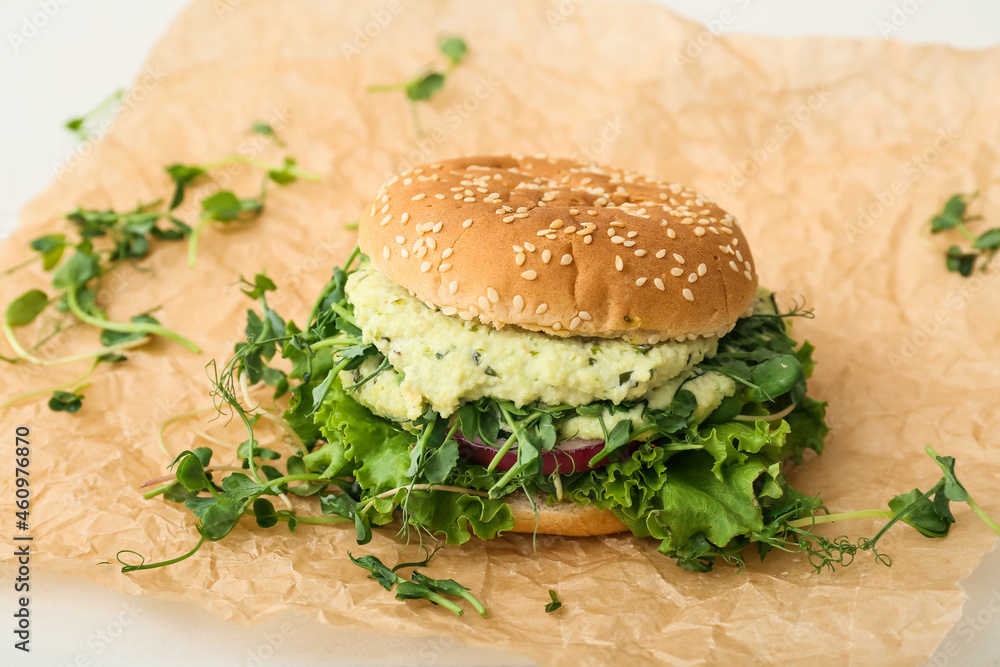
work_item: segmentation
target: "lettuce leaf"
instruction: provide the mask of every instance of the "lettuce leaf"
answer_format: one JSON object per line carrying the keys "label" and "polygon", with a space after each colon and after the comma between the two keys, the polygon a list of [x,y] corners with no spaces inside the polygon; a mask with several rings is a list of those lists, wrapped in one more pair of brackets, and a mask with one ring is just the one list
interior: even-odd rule
{"label": "lettuce leaf", "polygon": [[[313,418],[328,443],[306,456],[304,462],[309,470],[331,476],[353,476],[367,498],[395,489],[401,489],[390,498],[377,499],[372,506],[377,515],[371,519],[378,526],[392,521],[394,510],[402,508],[407,523],[428,530],[431,534],[444,537],[448,544],[458,544],[468,541],[473,534],[483,539],[490,539],[513,527],[514,522],[509,506],[502,500],[492,500],[469,494],[446,491],[404,490],[416,481],[407,475],[411,463],[410,452],[417,439],[414,435],[375,415],[351,398],[344,389],[339,378],[335,378],[330,384],[323,401]],[[435,469],[450,468],[458,458],[457,450],[444,449],[433,456],[449,460],[451,465],[440,465]],[[448,482],[435,472],[434,483]]]}

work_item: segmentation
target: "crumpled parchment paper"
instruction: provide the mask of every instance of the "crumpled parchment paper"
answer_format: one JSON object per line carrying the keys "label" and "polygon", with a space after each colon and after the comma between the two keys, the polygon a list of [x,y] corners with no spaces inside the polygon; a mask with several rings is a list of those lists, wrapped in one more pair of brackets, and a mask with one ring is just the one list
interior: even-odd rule
{"label": "crumpled parchment paper", "polygon": [[[718,36],[652,5],[594,2],[251,0],[197,0],[154,48],[112,131],[68,164],[50,188],[23,210],[21,228],[0,247],[0,266],[25,259],[27,240],[68,227],[60,216],[77,206],[122,208],[170,194],[164,164],[206,162],[234,152],[277,163],[287,153],[323,179],[270,190],[266,212],[254,223],[205,231],[194,271],[186,267],[184,244],[159,243],[142,273],[126,266],[105,287],[109,313],[120,321],[157,304],[160,321],[204,346],[201,356],[162,340],[130,353],[128,363],[98,368],[80,414],[54,414],[39,399],[0,413],[3,434],[24,423],[32,428],[32,523],[38,566],[91,578],[122,591],[187,601],[247,626],[296,605],[339,628],[366,626],[390,633],[447,635],[508,648],[548,664],[600,664],[615,656],[632,664],[728,663],[752,657],[761,663],[915,664],[924,660],[960,615],[964,594],[958,586],[996,539],[963,505],[950,537],[931,541],[902,526],[881,545],[894,561],[889,569],[864,556],[842,572],[813,575],[802,557],[777,553],[741,572],[721,564],[710,574],[688,574],[655,552],[655,544],[626,536],[568,539],[518,536],[444,549],[429,571],[463,582],[487,602],[491,618],[456,617],[421,602],[399,603],[346,560],[348,548],[396,562],[399,544],[384,530],[365,549],[355,546],[353,527],[299,527],[295,534],[245,525],[176,566],[128,575],[97,563],[129,548],[157,560],[181,554],[195,542],[192,516],[172,503],[143,500],[137,485],[166,471],[154,434],[161,420],[209,403],[205,364],[228,358],[251,304],[232,284],[264,267],[280,286],[273,303],[284,316],[302,320],[316,292],[356,240],[345,228],[386,176],[414,164],[461,153],[544,152],[618,164],[692,184],[738,216],[758,258],[762,283],[790,298],[804,297],[817,317],[795,322],[796,334],[815,343],[819,362],[810,391],[830,403],[828,452],[791,475],[794,486],[822,496],[833,511],[883,507],[891,495],[936,482],[940,471],[921,451],[927,443],[959,459],[959,475],[987,510],[1000,515],[1000,413],[997,409],[1000,284],[995,272],[966,279],[944,272],[943,254],[951,239],[929,237],[926,222],[952,193],[981,190],[978,210],[995,224],[1000,218],[1000,49],[969,54],[942,47],[812,37],[792,40]],[[366,86],[406,80],[437,57],[435,41],[447,33],[465,36],[471,53],[430,103],[420,104],[421,140],[402,93],[366,93]],[[2,396],[63,381],[83,369],[2,367]],[[172,451],[205,444],[192,427],[239,439],[206,416],[167,431]],[[259,175],[242,167],[215,175],[218,184],[194,190],[190,203],[219,185],[252,195]],[[34,268],[0,282],[2,303],[49,280]],[[70,330],[45,351],[58,357],[96,345],[92,332]],[[246,131],[254,120],[270,122],[288,146],[284,150]],[[2,457],[4,515],[12,513],[11,456]],[[825,532],[871,535],[878,523],[860,520]],[[542,613],[551,587],[566,604],[557,614]]]}

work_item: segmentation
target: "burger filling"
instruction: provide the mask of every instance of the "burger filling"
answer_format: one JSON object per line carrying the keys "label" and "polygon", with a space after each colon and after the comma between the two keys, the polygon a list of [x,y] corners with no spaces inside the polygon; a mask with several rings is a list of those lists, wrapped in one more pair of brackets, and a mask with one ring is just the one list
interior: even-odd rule
{"label": "burger filling", "polygon": [[[736,390],[736,382],[724,374],[697,369],[698,363],[714,355],[719,344],[716,338],[641,346],[610,339],[557,338],[509,327],[500,330],[433,310],[368,264],[348,277],[346,293],[365,343],[375,345],[382,357],[369,359],[356,369],[341,374],[344,385],[355,385],[364,377],[373,377],[355,391],[354,398],[377,414],[399,422],[413,421],[429,408],[444,418],[452,416],[462,404],[485,397],[509,400],[519,407],[539,401],[547,405],[582,406],[598,401],[641,403],[659,411],[668,408],[679,388],[692,392],[698,402],[697,414],[703,418]],[[557,424],[563,437],[598,438],[602,435],[597,417],[577,415]],[[604,416],[608,425],[629,418],[637,428],[642,423],[643,404],[625,411]]]}

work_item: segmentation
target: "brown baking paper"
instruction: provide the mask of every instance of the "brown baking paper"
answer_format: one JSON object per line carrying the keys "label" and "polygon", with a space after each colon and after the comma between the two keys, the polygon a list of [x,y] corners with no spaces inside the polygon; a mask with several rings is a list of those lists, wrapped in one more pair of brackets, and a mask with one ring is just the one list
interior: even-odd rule
{"label": "brown baking paper", "polygon": [[[600,664],[615,656],[632,664],[730,663],[751,656],[764,663],[920,664],[960,616],[965,595],[959,586],[996,539],[963,504],[950,537],[929,541],[905,526],[892,530],[882,545],[894,562],[888,569],[864,554],[848,569],[814,576],[803,557],[776,553],[742,571],[720,564],[711,574],[686,573],[655,551],[655,543],[626,536],[582,539],[511,537],[444,549],[430,571],[461,581],[488,603],[490,618],[458,617],[422,602],[399,603],[346,560],[348,548],[397,563],[398,543],[387,529],[359,548],[351,526],[261,530],[245,522],[225,540],[172,567],[127,575],[97,564],[128,548],[157,560],[181,554],[196,541],[191,514],[168,502],[142,500],[139,483],[164,474],[167,459],[155,442],[159,422],[209,402],[205,363],[228,358],[251,304],[233,284],[265,267],[280,287],[273,305],[300,322],[317,291],[356,241],[345,228],[387,175],[413,164],[465,153],[540,152],[589,158],[688,183],[718,200],[741,220],[758,259],[762,284],[812,306],[816,319],[795,321],[796,334],[815,343],[819,362],[810,391],[830,403],[828,452],[791,475],[795,487],[822,496],[833,511],[883,507],[893,494],[933,484],[941,473],[921,449],[928,444],[959,459],[959,475],[987,511],[1000,515],[999,282],[993,273],[964,279],[943,269],[948,238],[929,237],[926,221],[952,193],[980,190],[979,211],[995,225],[1000,219],[1000,49],[969,54],[947,48],[821,38],[718,37],[653,5],[597,2],[317,1],[202,0],[190,5],[155,47],[114,129],[66,167],[51,187],[23,210],[22,226],[0,249],[3,266],[24,260],[27,240],[68,227],[61,215],[77,206],[123,208],[170,194],[164,164],[205,162],[235,152],[274,162],[289,154],[323,180],[270,189],[266,212],[255,222],[204,232],[196,269],[187,269],[184,244],[157,243],[144,272],[124,267],[104,288],[109,314],[120,321],[158,304],[157,318],[205,347],[198,355],[161,339],[130,354],[126,363],[98,368],[79,414],[50,413],[41,398],[0,414],[6,438],[19,423],[32,427],[32,527],[37,566],[88,577],[120,591],[188,601],[238,624],[253,625],[294,605],[339,628],[362,627],[406,635],[442,635],[506,648],[547,664]],[[405,80],[436,57],[435,41],[445,33],[465,36],[471,53],[435,98],[417,110],[426,136],[418,140],[402,93],[368,94],[366,86]],[[83,372],[77,367],[3,367],[3,395],[54,384]],[[166,436],[172,452],[209,443],[191,432],[197,427],[238,443],[241,434],[201,419],[172,426]],[[49,280],[34,268],[0,282],[2,303]],[[46,352],[59,357],[97,345],[91,331],[62,334]],[[260,175],[243,168],[217,174],[218,184],[250,195]],[[272,123],[287,146],[285,150],[246,132],[255,119]],[[871,535],[878,522],[860,521],[825,532]],[[542,613],[551,587],[565,603],[557,614]],[[10,455],[0,458],[5,484],[12,479]],[[3,495],[4,517],[13,511],[10,488]],[[235,453],[215,445],[217,456],[235,461]]]}

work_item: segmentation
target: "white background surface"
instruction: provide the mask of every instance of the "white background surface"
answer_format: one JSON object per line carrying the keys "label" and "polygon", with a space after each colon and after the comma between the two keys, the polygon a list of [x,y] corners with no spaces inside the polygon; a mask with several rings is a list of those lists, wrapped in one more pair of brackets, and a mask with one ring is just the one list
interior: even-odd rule
{"label": "white background surface", "polygon": [[[288,614],[250,630],[230,625],[190,605],[122,595],[91,582],[35,571],[32,584],[33,652],[28,656],[13,650],[9,627],[14,597],[9,569],[0,572],[0,633],[0,663],[7,665],[219,665],[356,665],[359,653],[375,657],[369,665],[450,664],[528,664],[499,650],[470,649],[440,637],[406,641],[372,633],[347,633]],[[91,109],[112,91],[129,85],[140,69],[148,50],[187,0],[0,0],[0,240],[16,226],[18,210],[54,178],[54,165],[64,161],[77,140],[61,127],[67,119]],[[815,0],[659,0],[686,16],[710,23],[730,8],[736,17],[724,31],[786,36],[837,35],[884,39],[892,26],[891,38],[909,41],[943,43],[971,49],[1000,45],[1000,3],[995,0],[845,0],[822,2]],[[970,596],[962,620],[942,643],[932,665],[1000,666],[1000,551],[993,551],[965,584]],[[898,30],[891,24],[894,16],[907,16]],[[27,36],[25,43],[12,44],[10,34]],[[52,17],[41,14],[47,6]]]}

